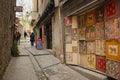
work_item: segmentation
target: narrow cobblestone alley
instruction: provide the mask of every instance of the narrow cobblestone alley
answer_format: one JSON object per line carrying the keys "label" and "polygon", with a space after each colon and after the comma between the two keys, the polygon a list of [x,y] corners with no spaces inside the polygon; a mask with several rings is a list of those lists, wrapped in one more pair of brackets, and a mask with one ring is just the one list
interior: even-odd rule
{"label": "narrow cobblestone alley", "polygon": [[4,78],[3,80],[90,80],[88,79],[77,72],[76,72],[70,68],[65,65],[60,63],[61,62],[50,53],[53,52],[47,49],[45,50],[38,50],[34,47],[31,47],[29,41],[24,41],[23,39],[23,43],[21,40],[21,45],[19,47],[20,52],[20,56],[18,57],[12,57],[12,58],[5,73]]}

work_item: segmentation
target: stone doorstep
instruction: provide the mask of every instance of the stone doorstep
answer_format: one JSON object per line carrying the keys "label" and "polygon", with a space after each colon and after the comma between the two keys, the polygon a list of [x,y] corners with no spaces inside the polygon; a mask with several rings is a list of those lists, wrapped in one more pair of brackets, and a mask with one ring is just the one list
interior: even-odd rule
{"label": "stone doorstep", "polygon": [[73,66],[69,65],[69,67],[78,72],[84,76],[91,80],[109,80],[106,78],[108,77],[99,73],[88,70],[78,66]]}

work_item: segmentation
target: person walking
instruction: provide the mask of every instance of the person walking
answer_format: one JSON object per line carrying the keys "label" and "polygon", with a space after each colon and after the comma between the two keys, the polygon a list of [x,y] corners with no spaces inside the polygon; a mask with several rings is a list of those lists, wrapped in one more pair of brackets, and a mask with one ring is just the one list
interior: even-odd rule
{"label": "person walking", "polygon": [[35,36],[33,32],[32,32],[30,36],[31,47],[32,46],[34,46]]}
{"label": "person walking", "polygon": [[24,31],[24,37],[26,40],[27,35],[26,31],[25,33]]}
{"label": "person walking", "polygon": [[18,44],[19,46],[20,44],[20,39],[21,35],[19,31],[16,31],[14,36],[14,40],[16,40]]}

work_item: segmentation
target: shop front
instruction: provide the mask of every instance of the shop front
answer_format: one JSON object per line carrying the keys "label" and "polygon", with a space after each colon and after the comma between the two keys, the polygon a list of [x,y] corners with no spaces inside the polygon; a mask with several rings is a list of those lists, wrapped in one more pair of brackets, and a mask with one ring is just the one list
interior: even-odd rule
{"label": "shop front", "polygon": [[[118,0],[110,0],[104,1],[101,0],[101,2],[97,0],[91,0],[84,2],[84,0],[79,0],[82,2],[77,3],[77,4],[68,8],[68,5],[72,4],[72,1],[63,5],[63,10],[67,11],[65,13],[64,11],[64,16],[65,22],[64,20],[65,27],[64,25],[65,31],[64,35],[65,41],[64,39],[65,47],[65,56],[66,64],[75,65],[77,65],[86,69],[91,70],[116,79],[120,80],[120,25],[119,27],[120,22],[119,13],[119,9],[120,1]],[[80,6],[81,7],[78,7],[78,3]],[[70,9],[71,11],[71,12],[69,11]],[[69,12],[69,13],[67,12],[68,10]]]}

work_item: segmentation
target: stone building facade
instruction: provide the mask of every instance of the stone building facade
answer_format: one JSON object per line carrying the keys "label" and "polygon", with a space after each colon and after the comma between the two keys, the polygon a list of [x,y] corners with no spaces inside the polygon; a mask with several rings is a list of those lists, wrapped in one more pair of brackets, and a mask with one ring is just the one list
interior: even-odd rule
{"label": "stone building facade", "polygon": [[64,62],[63,46],[64,42],[63,44],[63,39],[62,24],[61,20],[62,14],[61,16],[60,1],[62,0],[48,0],[46,1],[42,0],[38,0],[38,12],[39,16],[36,22],[35,28],[36,34],[37,32],[37,37],[41,37],[42,39],[43,48],[45,49],[49,49],[53,50],[55,56],[59,59],[60,59],[61,62]]}
{"label": "stone building facade", "polygon": [[2,80],[2,77],[6,67],[7,67],[8,64],[10,59],[11,53],[12,40],[13,38],[12,37],[13,33],[14,21],[14,9],[13,11],[14,8],[15,2],[16,4],[15,0],[6,0],[8,1],[4,0],[0,0],[0,80]]}

